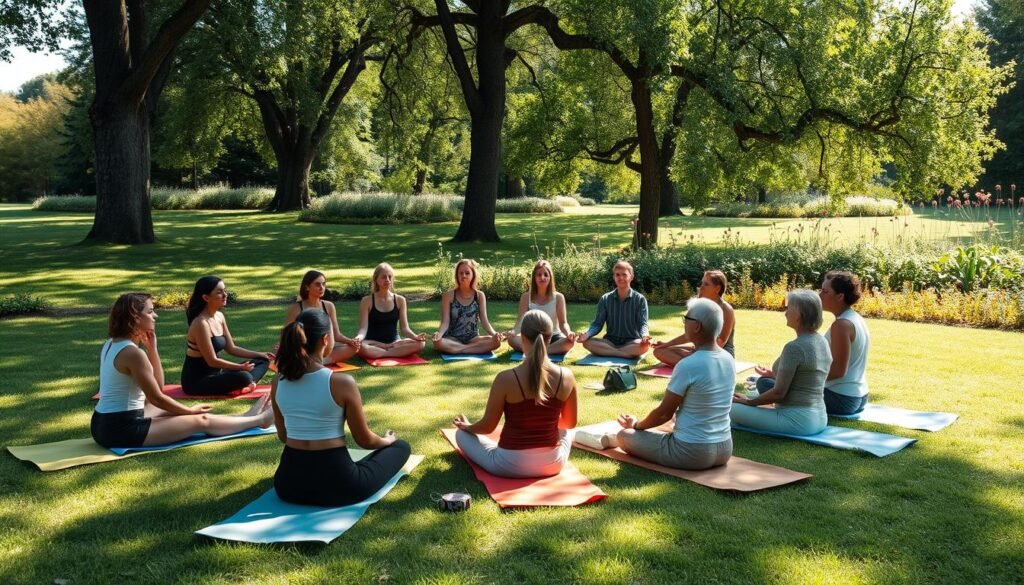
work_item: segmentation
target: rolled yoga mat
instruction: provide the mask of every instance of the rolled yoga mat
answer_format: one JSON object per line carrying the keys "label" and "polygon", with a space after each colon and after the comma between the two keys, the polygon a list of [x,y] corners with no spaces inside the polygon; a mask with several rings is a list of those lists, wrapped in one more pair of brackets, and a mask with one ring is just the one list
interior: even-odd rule
{"label": "rolled yoga mat", "polygon": [[869,403],[860,413],[849,415],[840,415],[830,414],[829,416],[836,418],[879,423],[911,429],[933,432],[941,430],[950,425],[959,418],[958,414],[939,412],[917,411]]}

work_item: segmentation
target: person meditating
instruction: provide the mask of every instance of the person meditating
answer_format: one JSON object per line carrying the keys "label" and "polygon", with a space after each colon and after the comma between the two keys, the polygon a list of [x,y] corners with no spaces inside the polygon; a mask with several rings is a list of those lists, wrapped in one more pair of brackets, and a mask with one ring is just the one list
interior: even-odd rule
{"label": "person meditating", "polygon": [[[470,259],[462,259],[455,266],[455,288],[444,293],[441,299],[441,320],[439,328],[432,338],[433,345],[439,352],[447,354],[477,354],[490,352],[500,347],[502,336],[489,323],[486,310],[486,297],[483,292],[478,290],[478,274],[476,262]],[[488,335],[484,336],[478,333],[481,323]]]}
{"label": "person meditating", "polygon": [[[832,360],[828,344],[817,331],[822,323],[822,308],[819,296],[810,290],[800,289],[787,293],[786,325],[795,330],[797,337],[785,345],[781,355],[770,370],[759,365],[755,369],[761,377],[756,381],[757,396],[748,397],[738,393],[734,394],[731,415],[733,423],[753,428],[797,435],[810,435],[819,433],[828,425],[823,397],[824,385]],[[774,403],[775,408],[757,408]]]}
{"label": "person meditating", "polygon": [[[274,354],[249,350],[235,345],[221,309],[227,305],[228,299],[225,283],[218,276],[204,276],[197,281],[186,309],[186,317],[188,325],[186,354],[181,373],[182,390],[187,394],[203,396],[210,395],[227,395],[242,391],[251,391],[268,370]],[[240,364],[219,358],[220,351],[248,360]]]}
{"label": "person meditating", "polygon": [[519,352],[523,351],[521,340],[521,320],[528,310],[540,310],[548,315],[555,327],[548,350],[549,354],[565,355],[575,346],[576,335],[568,324],[565,298],[563,294],[556,291],[555,280],[550,263],[545,260],[538,260],[533,267],[529,289],[520,298],[516,325],[514,329],[505,335],[510,347]]}
{"label": "person meditating", "polygon": [[128,293],[120,296],[113,305],[108,318],[108,338],[100,353],[99,399],[91,419],[91,434],[96,443],[106,448],[150,446],[176,442],[197,433],[219,436],[234,434],[255,427],[268,427],[274,419],[266,396],[240,416],[209,415],[210,405],[186,406],[163,394],[164,374],[159,354],[155,325],[157,318],[151,295],[144,293]]}
{"label": "person meditating", "polygon": [[[642,356],[649,350],[650,338],[648,330],[648,307],[646,298],[630,286],[634,276],[633,268],[628,262],[619,260],[613,267],[613,278],[616,288],[602,296],[598,303],[596,318],[585,333],[581,334],[578,339],[590,353],[600,356],[635,358]],[[607,331],[604,338],[593,338],[607,325]]]}
{"label": "person meditating", "polygon": [[[498,476],[519,478],[546,477],[558,474],[568,459],[577,420],[576,382],[572,372],[549,361],[547,347],[554,327],[547,314],[533,309],[523,316],[521,327],[524,361],[516,367],[499,373],[494,379],[482,418],[473,424],[462,413],[454,418],[456,443],[466,457],[490,473]],[[498,443],[485,436],[495,430],[504,413],[505,422]]]}
{"label": "person meditating", "polygon": [[[285,445],[274,479],[275,492],[284,501],[302,505],[334,507],[357,503],[374,494],[404,466],[411,453],[410,445],[388,430],[382,438],[369,429],[365,418],[359,389],[351,376],[323,367],[322,361],[331,351],[332,325],[327,314],[320,309],[305,309],[282,331],[277,359],[278,373],[271,385],[271,400],[278,437]],[[357,462],[350,457],[344,427],[346,421],[356,444],[361,448],[376,450]]]}
{"label": "person meditating", "polygon": [[825,407],[828,414],[846,415],[861,412],[867,404],[869,391],[866,379],[867,357],[870,345],[870,334],[863,317],[851,307],[861,298],[861,284],[858,277],[847,271],[831,271],[826,274],[819,294],[823,309],[835,314],[835,320],[824,336],[830,347],[833,360],[825,383],[824,396]]}
{"label": "person meditating", "polygon": [[[419,352],[425,347],[426,334],[415,334],[408,324],[406,297],[395,294],[393,286],[395,274],[393,268],[388,263],[381,263],[374,269],[371,285],[371,294],[360,301],[360,324],[354,340],[360,343],[359,356],[366,360],[393,357],[405,357]],[[399,324],[403,337],[399,337]]]}
{"label": "person meditating", "polygon": [[[723,299],[728,286],[725,274],[718,270],[709,270],[704,273],[699,288],[698,297],[708,299],[716,303],[722,310],[724,320],[722,330],[717,339],[717,344],[735,358],[734,338],[735,328],[735,312],[732,306]],[[692,354],[695,350],[694,341],[688,338],[684,329],[684,333],[669,341],[656,341],[652,344],[654,348],[653,355],[663,363],[672,366]]]}
{"label": "person meditating", "polygon": [[[695,346],[688,358],[676,364],[661,403],[642,419],[629,414],[622,414],[617,420],[623,428],[617,435],[602,437],[602,447],[617,447],[635,456],[668,467],[691,470],[700,470],[727,464],[733,449],[730,424],[730,414],[735,378],[734,358],[717,344],[725,320],[720,304],[705,298],[689,299],[684,320],[684,334]],[[675,416],[674,431],[658,430],[660,426],[672,420]]]}
{"label": "person meditating", "polygon": [[360,341],[343,335],[338,324],[336,306],[331,302],[322,299],[327,290],[325,274],[315,270],[310,270],[305,273],[300,284],[298,301],[289,305],[285,325],[294,321],[302,310],[313,308],[322,310],[329,316],[332,327],[332,350],[324,360],[324,364],[332,364],[344,362],[355,356],[360,348]]}

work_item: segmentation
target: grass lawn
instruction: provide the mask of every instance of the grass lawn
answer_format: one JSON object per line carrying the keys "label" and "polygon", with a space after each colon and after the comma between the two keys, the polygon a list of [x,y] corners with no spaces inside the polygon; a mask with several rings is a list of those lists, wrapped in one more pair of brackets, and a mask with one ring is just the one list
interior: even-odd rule
{"label": "grass lawn", "polygon": [[[725,494],[578,451],[571,457],[580,470],[611,496],[604,503],[577,508],[501,512],[436,431],[460,411],[474,418],[482,412],[489,382],[508,362],[443,364],[430,350],[431,366],[356,370],[373,428],[393,428],[427,459],[349,532],[329,546],[254,546],[213,543],[194,537],[191,532],[229,516],[268,489],[282,447],[273,436],[221,443],[50,473],[40,473],[5,453],[0,456],[0,581],[7,583],[249,583],[781,583],[1019,583],[1024,569],[1024,415],[1020,397],[1022,334],[869,320],[874,342],[868,374],[875,402],[904,407],[958,412],[962,419],[940,433],[928,433],[857,422],[835,423],[918,438],[920,442],[887,459],[736,432],[736,455],[815,474],[807,483],[747,496]],[[87,437],[105,320],[101,314],[59,318],[35,317],[5,320],[0,327],[0,445],[23,444]],[[79,237],[82,220],[54,218],[52,241],[33,260],[21,258],[16,271],[4,259],[4,287],[11,290],[10,273],[26,270],[50,290],[68,290],[67,303],[109,303],[111,290],[157,281],[147,271],[169,270],[180,286],[197,272],[174,262],[198,263],[193,243],[208,251],[237,214],[211,214],[211,223],[185,231],[170,229],[161,213],[157,231],[175,241],[139,250],[65,249],[66,263],[54,249]],[[740,359],[769,363],[791,335],[779,313],[739,311],[737,341]],[[638,390],[612,396],[581,390],[580,423],[598,422],[626,411],[643,414],[662,396],[665,380],[641,377]],[[306,246],[266,256],[246,273],[253,289],[283,297],[314,248]],[[270,348],[284,312],[284,306],[228,307],[232,330],[241,345]],[[169,382],[178,380],[185,333],[182,311],[163,311],[158,326]],[[302,226],[323,245],[324,263],[335,266],[349,245],[344,235],[364,229]],[[467,490],[475,500],[466,514],[443,514],[434,509],[430,493]],[[652,330],[657,337],[676,333],[678,308],[653,307]],[[432,332],[438,318],[435,302],[410,304],[413,328]],[[87,280],[69,280],[78,261],[105,275],[93,290],[75,290]],[[260,239],[285,229],[279,217],[255,216]],[[515,316],[513,303],[493,303],[492,322],[507,327]],[[592,306],[570,305],[570,316],[578,329],[592,316]],[[602,368],[575,367],[581,383],[599,381]],[[352,331],[354,303],[341,305],[342,329]],[[247,407],[241,402],[217,403],[217,412],[237,412]],[[32,220],[23,213],[6,211],[7,222]],[[224,268],[243,253],[223,250]],[[120,254],[122,269],[101,268]],[[253,243],[268,253],[274,246],[256,238]],[[419,228],[425,234],[444,232],[443,228]]]}
{"label": "grass lawn", "polygon": [[[27,205],[0,205],[0,295],[24,292],[39,295],[59,307],[108,306],[118,293],[130,289],[152,290],[190,289],[198,277],[211,272],[220,275],[244,300],[278,298],[294,295],[303,271],[313,267],[327,272],[330,287],[340,288],[351,281],[368,279],[375,264],[386,260],[396,266],[398,288],[408,292],[427,292],[433,289],[433,267],[439,242],[447,241],[458,227],[454,223],[408,226],[314,224],[295,222],[295,213],[275,215],[243,211],[153,212],[158,244],[136,247],[79,245],[92,223],[91,214],[32,212]],[[988,226],[983,222],[958,222],[929,209],[919,216],[893,221],[886,218],[847,218],[821,221],[684,217],[669,218],[663,222],[662,244],[693,240],[712,245],[720,244],[728,228],[743,241],[766,242],[771,238],[817,237],[831,241],[918,239],[954,242],[971,237]],[[571,207],[566,214],[498,214],[497,227],[504,241],[499,244],[446,244],[444,249],[490,263],[522,260],[537,257],[536,248],[562,247],[567,242],[590,246],[594,235],[599,235],[606,251],[628,246],[634,206]]]}

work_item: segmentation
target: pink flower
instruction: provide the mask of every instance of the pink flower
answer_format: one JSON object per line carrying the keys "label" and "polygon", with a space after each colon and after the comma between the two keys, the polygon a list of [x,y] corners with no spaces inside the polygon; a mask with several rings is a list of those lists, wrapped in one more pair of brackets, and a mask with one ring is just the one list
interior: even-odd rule
{"label": "pink flower", "polygon": [[1002,189],[1001,184],[997,184],[995,185],[995,189],[997,192],[1001,192]]}
{"label": "pink flower", "polygon": [[953,202],[953,198],[952,196],[948,196],[947,199],[947,203],[951,203],[950,204]]}

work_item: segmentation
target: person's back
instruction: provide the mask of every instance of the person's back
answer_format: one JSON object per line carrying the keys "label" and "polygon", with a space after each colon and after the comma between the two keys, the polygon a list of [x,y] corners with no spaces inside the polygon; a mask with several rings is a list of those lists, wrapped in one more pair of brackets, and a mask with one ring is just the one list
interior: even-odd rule
{"label": "person's back", "polygon": [[[855,333],[853,341],[850,345],[848,362],[846,373],[841,377],[828,382],[828,390],[846,396],[859,397],[866,396],[869,392],[866,377],[866,370],[867,358],[870,347],[870,335],[866,323],[861,315],[851,308],[843,312],[838,318],[849,321],[854,328]],[[830,341],[831,331],[827,331],[825,335],[826,341]]]}
{"label": "person's back", "polygon": [[822,336],[816,333],[807,333],[799,336],[785,345],[781,355],[774,364],[773,370],[777,372],[784,368],[793,368],[795,371],[785,396],[778,404],[786,407],[795,406],[818,407],[824,408],[823,395],[824,386],[832,359],[828,344]]}
{"label": "person's back", "polygon": [[731,439],[731,424],[730,415],[735,377],[735,360],[725,349],[697,350],[688,358],[679,362],[675,368],[669,384],[669,390],[683,395],[684,399],[677,412],[674,435],[677,440],[686,443],[717,443]]}
{"label": "person's back", "polygon": [[558,379],[549,381],[554,390],[553,395],[541,402],[526,397],[515,369],[511,370],[519,388],[520,400],[514,402],[506,401],[504,405],[504,414],[505,420],[498,445],[503,448],[516,450],[557,446],[559,441],[559,421],[564,403],[564,399],[558,396],[567,390],[562,388],[564,373],[562,367],[554,366],[558,371]]}
{"label": "person's back", "polygon": [[345,409],[336,402],[331,391],[331,377],[333,373],[329,368],[321,368],[313,372],[307,373],[297,380],[280,379],[277,386],[276,403],[283,417],[288,431],[288,438],[302,440],[323,440],[339,438],[344,439],[344,423]]}

